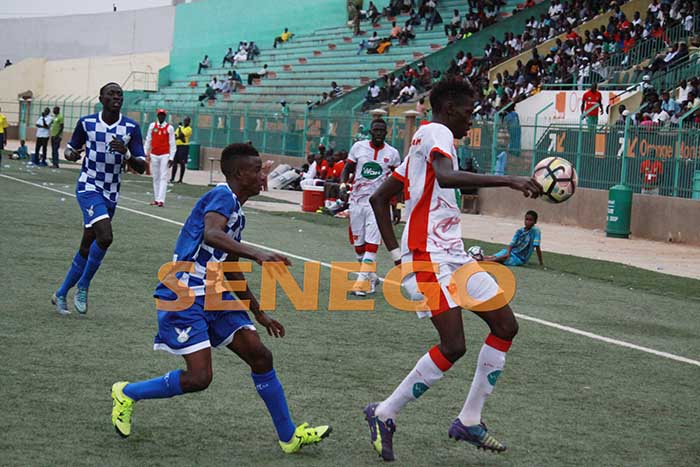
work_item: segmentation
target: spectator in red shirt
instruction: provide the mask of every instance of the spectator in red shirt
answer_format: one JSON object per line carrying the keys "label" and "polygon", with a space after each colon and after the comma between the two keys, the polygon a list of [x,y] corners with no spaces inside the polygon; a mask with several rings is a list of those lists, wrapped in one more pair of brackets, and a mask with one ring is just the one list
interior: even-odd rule
{"label": "spectator in red shirt", "polygon": [[650,149],[650,158],[642,162],[640,170],[642,177],[642,194],[650,194],[659,195],[659,179],[663,172],[663,167],[661,162],[656,159],[656,153],[654,149]]}
{"label": "spectator in red shirt", "polygon": [[[599,112],[603,111],[602,94],[598,91],[596,83],[593,83],[590,90],[585,92],[582,97],[582,101],[581,108],[582,116],[586,116],[587,121],[589,128],[593,129],[597,128]],[[599,105],[595,107],[597,103]]]}

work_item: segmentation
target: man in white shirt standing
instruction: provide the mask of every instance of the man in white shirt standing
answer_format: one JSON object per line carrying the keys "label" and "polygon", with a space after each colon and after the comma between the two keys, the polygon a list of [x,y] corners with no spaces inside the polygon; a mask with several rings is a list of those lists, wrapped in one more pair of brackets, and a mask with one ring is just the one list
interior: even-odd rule
{"label": "man in white shirt standing", "polygon": [[[50,128],[53,118],[50,113],[50,109],[46,106],[36,123],[37,130],[36,131],[36,140],[35,153],[33,159],[33,163],[36,165],[47,166],[46,157],[47,159],[47,147],[50,135]],[[41,149],[41,159],[39,154]]]}
{"label": "man in white shirt standing", "polygon": [[172,166],[176,150],[176,143],[174,133],[174,128],[166,120],[167,113],[165,109],[157,109],[157,121],[150,124],[147,133],[145,145],[145,151],[150,161],[150,166],[153,183],[154,202],[149,203],[154,206],[164,207],[164,200],[166,195],[168,180],[168,169]]}

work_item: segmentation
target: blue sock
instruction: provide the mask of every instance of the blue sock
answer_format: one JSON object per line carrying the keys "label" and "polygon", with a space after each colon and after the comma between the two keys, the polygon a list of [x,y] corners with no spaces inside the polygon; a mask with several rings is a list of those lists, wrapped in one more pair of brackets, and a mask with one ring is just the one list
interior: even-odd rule
{"label": "blue sock", "polygon": [[281,441],[286,442],[290,440],[294,434],[296,427],[292,422],[283,388],[276,374],[274,368],[268,372],[261,374],[251,373],[252,378],[258,393],[265,403],[274,423],[278,436]]}
{"label": "blue sock", "polygon": [[94,240],[89,249],[89,254],[83,273],[78,282],[78,287],[83,288],[88,288],[92,279],[100,266],[107,251],[99,246]]}
{"label": "blue sock", "polygon": [[125,395],[136,401],[143,399],[152,399],[167,398],[179,395],[183,393],[180,383],[181,368],[170,372],[162,376],[149,380],[131,383],[127,384],[123,390]]}
{"label": "blue sock", "polygon": [[68,291],[75,285],[82,276],[87,260],[78,251],[72,261],[71,266],[65,278],[63,283],[56,293],[57,296],[64,297],[66,296]]}

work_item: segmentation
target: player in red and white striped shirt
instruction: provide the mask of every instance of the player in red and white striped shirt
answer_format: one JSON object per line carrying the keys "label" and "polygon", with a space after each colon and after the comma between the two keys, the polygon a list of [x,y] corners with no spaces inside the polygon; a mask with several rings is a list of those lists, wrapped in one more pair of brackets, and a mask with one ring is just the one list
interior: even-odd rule
{"label": "player in red and white striped shirt", "polygon": [[[482,175],[459,171],[454,139],[465,137],[470,126],[474,97],[470,84],[458,78],[448,78],[437,84],[431,91],[430,100],[433,113],[433,122],[420,127],[413,136],[409,154],[388,180],[383,183],[370,199],[382,237],[397,264],[422,261],[436,263],[437,271],[413,272],[404,277],[403,285],[413,299],[423,301],[419,317],[429,317],[439,334],[440,342],[427,352],[390,396],[382,402],[368,405],[365,411],[375,449],[386,460],[394,460],[393,437],[396,416],[407,403],[418,398],[441,378],[444,374],[466,351],[461,309],[454,295],[460,291],[450,281],[455,271],[473,260],[466,254],[461,236],[460,212],[457,205],[455,188],[508,187],[534,198],[541,194],[541,186],[531,178],[521,177]],[[476,372],[464,407],[449,429],[449,436],[495,452],[505,451],[506,447],[489,434],[481,419],[482,408],[505,364],[505,356],[518,329],[518,324],[497,283],[484,271],[471,275],[465,287],[472,299],[489,304],[492,311],[477,314],[488,324],[490,331],[479,354]],[[402,236],[400,249],[391,224],[390,199],[403,190],[409,220]]]}

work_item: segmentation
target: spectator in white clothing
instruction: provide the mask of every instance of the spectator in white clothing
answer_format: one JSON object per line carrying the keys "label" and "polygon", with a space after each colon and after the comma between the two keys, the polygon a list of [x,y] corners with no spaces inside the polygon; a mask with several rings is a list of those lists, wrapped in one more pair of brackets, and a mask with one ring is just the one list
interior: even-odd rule
{"label": "spectator in white clothing", "polygon": [[[36,123],[37,130],[36,131],[36,142],[35,151],[33,159],[33,163],[36,165],[46,166],[48,165],[46,161],[47,157],[47,148],[50,135],[50,128],[53,118],[50,114],[50,109],[46,106]],[[40,158],[39,152],[41,148],[42,153]]]}
{"label": "spectator in white clothing", "polygon": [[154,200],[150,204],[154,206],[163,207],[166,194],[169,176],[169,170],[172,166],[176,151],[175,131],[172,125],[166,122],[167,113],[165,109],[157,109],[157,121],[150,124],[147,131],[144,149],[150,164],[153,186]]}

